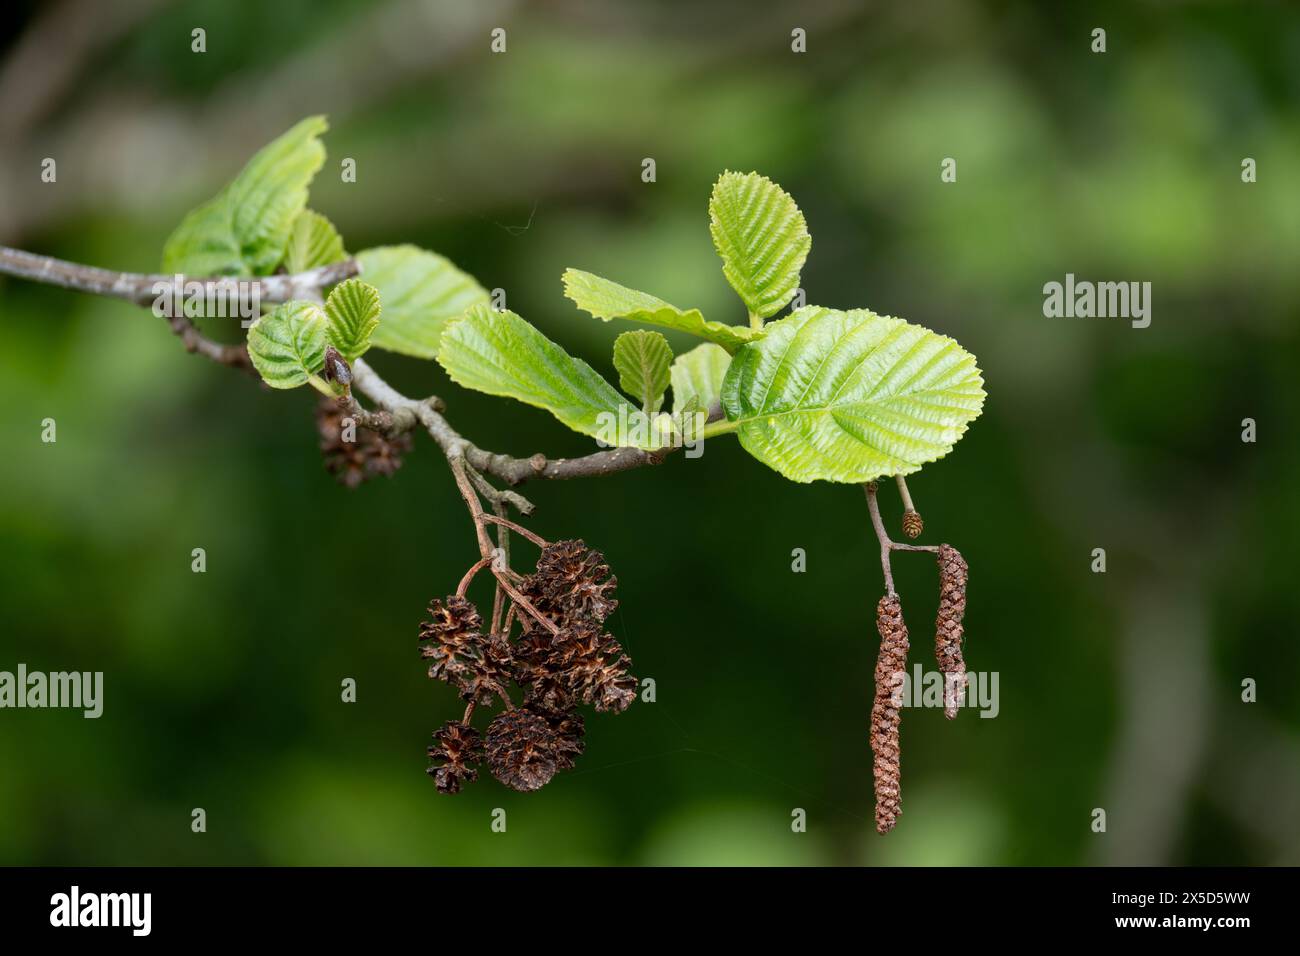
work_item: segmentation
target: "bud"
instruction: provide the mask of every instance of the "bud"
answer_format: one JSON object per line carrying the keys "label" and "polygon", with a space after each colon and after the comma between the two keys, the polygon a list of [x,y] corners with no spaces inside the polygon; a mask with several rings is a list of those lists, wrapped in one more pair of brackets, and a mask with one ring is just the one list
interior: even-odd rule
{"label": "bud", "polygon": [[346,361],[333,345],[328,345],[325,352],[324,376],[327,381],[332,383],[336,382],[346,390],[352,384],[352,376],[350,368]]}

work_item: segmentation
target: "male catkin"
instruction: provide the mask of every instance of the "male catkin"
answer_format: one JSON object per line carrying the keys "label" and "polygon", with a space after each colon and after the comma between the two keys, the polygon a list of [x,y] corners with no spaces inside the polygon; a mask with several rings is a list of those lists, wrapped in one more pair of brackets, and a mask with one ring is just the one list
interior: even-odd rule
{"label": "male catkin", "polygon": [[945,674],[944,697],[944,713],[949,720],[955,718],[965,692],[967,683],[966,670],[962,649],[964,615],[967,597],[968,565],[956,549],[945,543],[940,546],[937,557],[940,581],[940,598],[936,620],[935,653],[939,669]]}
{"label": "male catkin", "polygon": [[883,835],[893,828],[901,811],[899,726],[901,718],[901,683],[906,671],[906,658],[909,647],[907,630],[903,620],[900,601],[896,595],[887,595],[880,600],[877,610],[877,626],[881,641],[875,671],[875,695],[871,718],[871,746],[874,754],[873,769],[874,773],[876,830]]}

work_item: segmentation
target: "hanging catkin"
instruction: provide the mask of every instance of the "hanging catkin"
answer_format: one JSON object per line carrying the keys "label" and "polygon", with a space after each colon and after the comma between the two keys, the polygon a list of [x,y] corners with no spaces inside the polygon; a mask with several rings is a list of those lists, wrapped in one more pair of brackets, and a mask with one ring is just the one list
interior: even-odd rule
{"label": "hanging catkin", "polygon": [[906,669],[906,658],[909,646],[906,626],[903,620],[900,601],[896,595],[887,595],[880,600],[877,610],[877,625],[881,641],[875,670],[875,695],[871,718],[871,745],[874,756],[873,764],[876,806],[875,811],[877,831],[882,834],[892,830],[901,811],[899,730],[902,702],[902,682]]}
{"label": "hanging catkin", "polygon": [[941,544],[938,553],[940,597],[936,622],[935,653],[939,669],[945,674],[944,691],[944,713],[949,720],[955,718],[963,700],[967,684],[966,669],[962,651],[963,619],[967,596],[968,567],[958,550],[947,544]]}

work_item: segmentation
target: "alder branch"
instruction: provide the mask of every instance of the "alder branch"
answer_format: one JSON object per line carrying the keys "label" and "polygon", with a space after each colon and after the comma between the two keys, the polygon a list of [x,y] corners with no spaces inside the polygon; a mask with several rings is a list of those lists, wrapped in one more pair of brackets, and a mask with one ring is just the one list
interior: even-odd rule
{"label": "alder branch", "polygon": [[887,533],[881,516],[877,499],[877,486],[874,481],[863,484],[865,492],[872,524],[877,538],[880,544],[880,554],[887,595],[892,596],[896,595],[891,565],[891,555],[893,551],[904,551],[938,553],[940,546],[914,545],[892,541]]}
{"label": "alder branch", "polygon": [[632,448],[614,448],[575,458],[550,459],[539,453],[524,459],[482,449],[461,435],[440,412],[441,402],[435,398],[416,400],[403,395],[382,379],[364,359],[358,359],[352,366],[353,386],[394,416],[402,415],[401,423],[421,424],[448,458],[461,457],[478,472],[491,475],[513,486],[532,479],[560,480],[611,474],[660,463],[673,450],[670,446],[656,453]]}
{"label": "alder branch", "polygon": [[[365,360],[357,359],[352,366],[353,386],[378,406],[379,411],[367,411],[352,397],[343,400],[359,425],[390,437],[423,426],[449,460],[461,459],[478,473],[492,476],[512,486],[534,479],[561,480],[612,474],[662,462],[674,449],[669,447],[653,452],[632,448],[613,448],[574,458],[551,459],[539,453],[523,459],[482,449],[461,435],[442,414],[445,406],[439,398],[413,399],[392,388]],[[262,302],[277,303],[297,298],[320,301],[322,289],[360,273],[360,265],[353,259],[301,273],[248,279],[187,277],[112,271],[0,246],[0,273],[45,284],[148,306],[155,302],[162,287],[173,288],[176,283],[202,282],[205,290],[218,286],[228,295],[233,282],[240,295],[251,299],[255,287]],[[184,315],[165,317],[188,350],[223,365],[254,372],[244,344],[224,344],[203,336]],[[494,490],[492,501],[507,502],[527,513],[532,507],[520,496]]]}
{"label": "alder branch", "polygon": [[[178,276],[172,275],[118,272],[0,246],[0,273],[76,291],[125,300],[139,306],[150,306],[158,299],[161,288],[171,289],[177,284]],[[179,277],[180,284],[202,283],[204,297],[210,294],[229,296],[232,290],[238,293],[240,303],[247,304],[253,299],[254,289],[261,302],[279,303],[306,297],[312,292],[360,274],[360,267],[356,260],[350,259],[301,273],[251,278],[225,277]]]}

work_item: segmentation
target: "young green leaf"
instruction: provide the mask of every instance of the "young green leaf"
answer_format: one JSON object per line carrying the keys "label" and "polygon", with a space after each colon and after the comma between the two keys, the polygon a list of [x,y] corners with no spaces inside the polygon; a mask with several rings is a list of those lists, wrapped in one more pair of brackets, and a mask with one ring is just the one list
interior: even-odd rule
{"label": "young green leaf", "polygon": [[280,305],[271,312],[256,319],[248,331],[248,351],[255,368],[270,387],[286,389],[300,386],[323,368],[327,337],[327,316],[316,304],[303,301],[292,301]]}
{"label": "young green leaf", "polygon": [[772,181],[755,173],[743,174],[727,171],[716,182],[709,204],[711,234],[716,249],[723,261],[723,272],[750,312],[751,322],[772,316],[790,302],[799,285],[801,270],[812,243],[803,215],[791,197]]}
{"label": "young green leaf", "polygon": [[444,328],[437,359],[455,383],[488,394],[509,397],[546,410],[571,429],[597,438],[609,444],[653,449],[657,445],[648,415],[630,408],[614,388],[586,363],[569,355],[514,312],[498,312],[485,305],[477,305]]}
{"label": "young green leaf", "polygon": [[570,268],[563,275],[565,293],[579,308],[604,321],[609,321],[616,318],[647,323],[678,330],[715,342],[731,352],[761,334],[748,327],[727,325],[719,322],[705,320],[698,309],[682,310],[651,295],[621,285],[590,273]]}
{"label": "young green leaf", "polygon": [[659,411],[670,380],[669,370],[673,359],[672,351],[665,337],[661,333],[645,330],[637,330],[620,334],[615,341],[613,351],[613,363],[620,376],[620,387],[627,393],[640,401],[642,410],[649,414]]}
{"label": "young green leaf", "polygon": [[379,293],[375,287],[359,279],[353,278],[340,283],[332,291],[325,302],[325,311],[328,321],[326,332],[328,342],[335,347],[345,360],[350,363],[365,353],[370,346],[372,334],[379,323],[381,310]]}
{"label": "young green leaf", "polygon": [[294,220],[285,251],[283,266],[288,273],[298,273],[344,260],[346,255],[341,237],[331,222],[324,216],[309,209],[303,209]]}
{"label": "young green leaf", "polygon": [[720,401],[722,383],[732,358],[719,346],[710,343],[705,343],[677,357],[671,368],[674,413],[680,413],[693,398],[699,410],[707,412],[712,406]]}
{"label": "young green leaf", "polygon": [[707,410],[701,407],[699,395],[692,395],[683,403],[675,404],[671,419],[673,425],[682,441],[693,441],[698,437],[707,417]]}
{"label": "young green leaf", "polygon": [[232,182],[213,199],[191,211],[168,239],[163,253],[163,272],[202,276],[237,275],[256,276],[269,275],[283,259],[293,224],[306,205],[309,183],[324,163],[325,151],[319,137],[328,127],[324,117],[316,116],[305,119],[259,151]]}
{"label": "young green leaf", "polygon": [[462,314],[471,306],[489,301],[489,295],[472,277],[456,268],[445,258],[412,245],[369,248],[357,254],[364,279],[378,289],[383,303],[384,318],[371,339],[375,347],[421,358],[432,358],[437,355],[440,335],[448,321]]}
{"label": "young green leaf", "polygon": [[842,312],[809,305],[767,326],[767,336],[736,354],[723,382],[722,403],[731,428],[749,453],[793,481],[865,482],[884,476],[910,473],[946,454],[980,413],[985,395],[975,358],[953,340],[907,322],[861,310]]}

